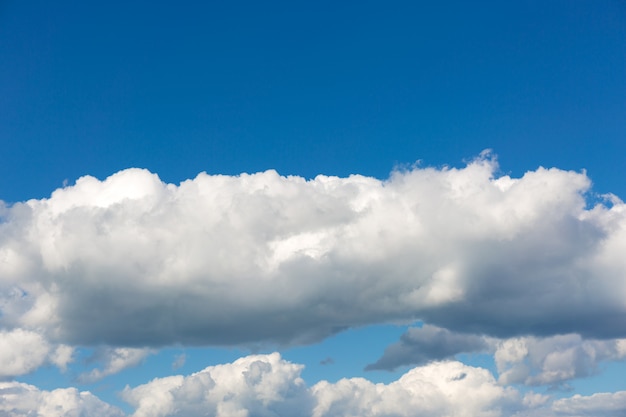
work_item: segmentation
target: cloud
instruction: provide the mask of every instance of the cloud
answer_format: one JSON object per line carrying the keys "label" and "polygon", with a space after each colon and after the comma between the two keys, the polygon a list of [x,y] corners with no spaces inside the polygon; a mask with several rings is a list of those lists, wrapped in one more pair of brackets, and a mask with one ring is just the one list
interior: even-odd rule
{"label": "cloud", "polygon": [[28,417],[32,416],[45,417],[76,417],[80,416],[101,417],[124,417],[124,412],[100,400],[89,392],[80,392],[74,388],[57,389],[52,391],[46,391],[40,390],[34,386],[17,382],[0,382],[0,415],[8,417]]}
{"label": "cloud", "polygon": [[[208,367],[197,373],[156,378],[145,384],[124,389],[120,396],[135,410],[130,417],[154,417],[202,415],[213,415],[217,417],[251,416],[260,417],[280,416],[335,417],[355,416],[366,417],[507,417],[580,417],[584,416],[605,417],[623,416],[626,411],[626,392],[600,393],[589,396],[575,396],[555,400],[547,395],[529,392],[522,396],[516,389],[500,385],[488,370],[465,365],[456,361],[440,361],[413,368],[396,380],[387,384],[375,383],[363,378],[342,379],[334,383],[323,380],[309,388],[300,376],[304,366],[286,361],[277,353],[263,355],[250,355],[229,363]],[[0,382],[0,414],[7,417],[36,415],[43,417],[78,416],[96,416],[121,417],[125,415],[121,410],[102,401],[88,392],[80,392],[73,387],[47,391],[19,382]]]}
{"label": "cloud", "polygon": [[320,361],[319,364],[322,365],[331,365],[335,363],[334,359],[331,357],[326,357],[326,358]]}
{"label": "cloud", "polygon": [[172,364],[172,369],[175,370],[180,369],[185,364],[186,360],[187,359],[186,354],[182,353],[178,355],[176,355],[176,356],[173,363]]}
{"label": "cloud", "polygon": [[366,370],[386,369],[391,370],[403,365],[421,365],[436,360],[449,359],[460,353],[484,352],[492,349],[493,341],[481,336],[453,332],[432,325],[425,324],[420,328],[410,328],[401,336],[400,341],[386,348],[383,356],[374,363],[367,366]]}
{"label": "cloud", "polygon": [[389,384],[375,384],[362,378],[343,379],[334,384],[323,381],[312,387],[317,403],[313,413],[313,417],[348,416],[403,416],[410,417],[451,416],[464,417],[508,415],[508,411],[519,407],[519,395],[515,390],[499,386],[489,371],[464,365],[458,361],[433,362],[433,363],[412,369],[396,381]]}
{"label": "cloud", "polygon": [[[571,397],[548,402],[543,406],[521,410],[512,417],[621,417],[626,415],[626,390],[612,393],[598,393],[588,396],[575,395]],[[539,395],[544,402],[547,397]]]}
{"label": "cloud", "polygon": [[78,378],[79,382],[90,383],[98,381],[106,377],[120,372],[125,369],[139,365],[153,350],[144,348],[119,348],[103,347],[98,350],[92,359],[103,364],[102,369],[96,368],[88,372],[81,374]]}
{"label": "cloud", "polygon": [[518,403],[518,394],[513,390],[500,387],[487,370],[469,367],[457,362],[441,362],[413,369],[392,384],[375,384],[362,378],[344,379],[334,384],[324,381],[308,389],[300,377],[300,373],[303,367],[283,360],[278,353],[267,355],[252,355],[228,364],[211,367],[186,377],[178,376],[157,379],[135,388],[126,388],[122,397],[137,409],[133,417],[154,416],[180,416],[205,414],[221,416],[278,416],[282,415],[323,417],[366,416],[473,416],[499,416],[504,408]]}
{"label": "cloud", "polygon": [[375,417],[442,417],[446,416],[465,417],[580,417],[584,416],[607,417],[623,416],[626,409],[626,392],[601,393],[590,396],[575,396],[555,400],[550,396],[529,391],[523,397],[516,389],[500,385],[488,370],[465,365],[456,361],[436,361],[411,369],[397,380],[387,384],[375,383],[363,378],[344,378],[335,383],[322,381],[308,388],[300,376],[303,366],[286,361],[277,353],[267,355],[252,355],[239,359],[232,363],[210,367],[188,376],[179,375],[155,379],[146,384],[124,390],[122,397],[136,409],[133,417],[153,416],[157,417],[207,414],[219,416],[281,416],[343,417],[348,416]]}
{"label": "cloud", "polygon": [[572,397],[555,401],[552,407],[555,412],[559,415],[584,416],[597,417],[618,417],[626,414],[626,390],[614,393],[599,393],[589,396],[576,395]]}
{"label": "cloud", "polygon": [[577,334],[570,334],[545,337],[535,337],[531,336],[503,339],[453,332],[449,330],[426,324],[419,328],[410,328],[401,336],[400,341],[387,347],[381,358],[373,364],[367,366],[366,370],[384,369],[391,370],[404,365],[421,365],[432,361],[454,358],[456,354],[483,352],[493,354],[498,371],[500,384],[523,384],[531,386],[549,385],[554,386],[562,385],[573,379],[586,377],[597,373],[602,362],[623,360],[626,356],[626,339],[611,339],[607,340],[585,339]]}
{"label": "cloud", "polygon": [[22,375],[26,374],[33,371],[44,364],[52,364],[64,371],[68,363],[72,361],[73,348],[65,345],[52,345],[42,336],[36,332],[19,329],[15,329],[10,331],[0,331],[0,379]]}
{"label": "cloud", "polygon": [[400,417],[491,417],[508,416],[543,417],[618,416],[626,410],[626,396],[622,393],[607,393],[586,397],[576,395],[570,398],[555,400],[546,395],[530,392],[523,396],[515,389],[501,386],[488,370],[465,365],[456,361],[437,361],[411,369],[397,380],[388,384],[375,383],[363,378],[346,378],[334,383],[322,381],[311,387],[306,386],[300,376],[303,366],[284,361],[278,353],[267,355],[252,355],[228,364],[209,367],[197,373],[187,376],[180,375],[155,379],[148,383],[134,388],[127,387],[121,396],[135,408],[134,417],[153,416],[157,417],[207,414],[219,416],[281,416],[343,417],[348,416],[375,417],[391,416]]}
{"label": "cloud", "polygon": [[283,360],[278,353],[267,355],[253,355],[241,358],[230,364],[212,366],[186,377],[176,376],[155,379],[149,383],[133,388],[126,387],[121,396],[135,408],[134,417],[188,416],[194,415],[237,416],[305,416],[311,407],[312,399],[300,374],[303,367]]}
{"label": "cloud", "polygon": [[155,174],[139,169],[123,170],[102,181],[82,176],[73,186],[57,190],[48,199],[32,200],[5,208],[0,223],[0,328],[42,331],[44,336],[55,343],[131,347],[175,345],[227,345],[264,343],[294,344],[314,342],[348,327],[399,320],[421,320],[446,329],[504,338],[526,335],[546,336],[569,333],[598,338],[626,337],[626,257],[626,206],[619,200],[587,209],[585,198],[591,183],[585,173],[540,168],[519,178],[498,177],[495,159],[483,156],[461,169],[420,168],[393,174],[385,181],[357,175],[346,178],[319,176],[309,181],[299,177],[282,177],[273,171],[235,176],[201,174],[178,185],[164,184]]}
{"label": "cloud", "polygon": [[500,374],[499,381],[504,384],[522,383],[528,385],[558,385],[573,379],[584,377],[595,374],[598,370],[599,363],[606,361],[614,361],[626,358],[626,339],[606,340],[585,340],[575,333],[544,338],[526,337],[509,339],[500,342],[495,353],[495,361]]}

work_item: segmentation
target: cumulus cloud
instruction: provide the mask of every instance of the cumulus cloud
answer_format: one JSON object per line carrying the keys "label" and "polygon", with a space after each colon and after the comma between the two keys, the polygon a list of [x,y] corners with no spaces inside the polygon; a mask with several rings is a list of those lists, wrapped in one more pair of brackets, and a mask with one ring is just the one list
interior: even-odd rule
{"label": "cumulus cloud", "polygon": [[385,181],[357,175],[344,178],[319,176],[311,180],[279,176],[275,171],[231,176],[201,174],[178,185],[164,184],[155,174],[139,169],[123,170],[102,181],[82,176],[75,185],[54,191],[50,198],[19,203],[4,209],[0,226],[0,326],[6,329],[40,329],[56,343],[134,347],[182,344],[309,343],[351,326],[398,320],[422,320],[448,329],[500,337],[577,333],[586,337],[613,338],[626,336],[626,207],[620,200],[588,209],[584,198],[591,184],[585,173],[540,168],[519,178],[497,175],[496,160],[485,155],[461,169],[420,168],[394,173]]}
{"label": "cumulus cloud", "polygon": [[456,361],[437,361],[411,369],[397,380],[387,384],[375,383],[363,378],[346,378],[333,383],[324,380],[308,388],[300,376],[303,366],[286,361],[277,353],[267,355],[252,355],[239,359],[232,363],[210,367],[188,376],[179,375],[155,379],[148,383],[134,388],[127,387],[121,396],[135,408],[134,417],[153,416],[158,417],[208,414],[220,417],[233,416],[279,416],[344,417],[348,416],[371,417],[481,417],[581,417],[585,416],[606,417],[622,416],[626,410],[626,392],[602,393],[586,396],[577,395],[556,400],[547,395],[530,391],[523,396],[513,388],[500,385],[488,370],[465,365]]}
{"label": "cumulus cloud", "polygon": [[400,341],[386,348],[383,356],[374,363],[367,366],[366,370],[384,369],[391,370],[403,365],[421,365],[436,360],[449,359],[460,353],[485,352],[491,350],[494,341],[482,336],[454,332],[424,323],[423,327],[410,328],[401,336]]}
{"label": "cumulus cloud", "polygon": [[623,392],[598,394],[587,397],[576,395],[570,398],[554,400],[549,396],[532,392],[522,395],[514,389],[500,385],[488,370],[465,365],[456,361],[438,361],[411,369],[397,380],[388,384],[375,383],[363,378],[342,379],[334,384],[323,380],[311,387],[306,386],[300,376],[302,366],[285,361],[278,353],[267,355],[252,355],[228,364],[209,367],[197,373],[187,376],[180,375],[156,379],[146,384],[133,388],[127,387],[123,393],[123,398],[136,408],[133,417],[154,416],[158,417],[208,414],[219,416],[279,416],[344,417],[348,416],[371,417],[446,417],[502,417],[514,415],[518,417],[578,417],[585,416],[608,417],[622,415],[626,408],[626,397]]}
{"label": "cumulus cloud", "polygon": [[119,348],[105,347],[99,349],[91,360],[102,363],[102,368],[95,368],[88,372],[81,374],[78,378],[80,382],[86,383],[90,383],[98,381],[106,377],[120,372],[125,369],[139,365],[148,354],[152,353],[152,349],[140,348]]}
{"label": "cumulus cloud", "polygon": [[[514,414],[513,417],[620,417],[626,415],[626,390],[613,393],[598,393],[588,396],[575,395],[571,397],[548,402],[544,406],[524,409]],[[547,396],[539,396],[544,398]]]}
{"label": "cumulus cloud", "polygon": [[0,379],[10,377],[26,374],[33,371],[44,364],[52,364],[64,371],[68,363],[72,361],[73,348],[65,345],[52,345],[42,336],[36,332],[19,329],[15,329],[10,331],[0,331]]}
{"label": "cumulus cloud", "polygon": [[575,333],[544,338],[528,337],[513,338],[500,342],[495,353],[495,361],[500,374],[499,381],[504,384],[521,383],[529,385],[558,385],[573,379],[589,376],[597,372],[599,362],[619,360],[626,358],[626,339],[604,340],[585,340]]}
{"label": "cumulus cloud", "polygon": [[122,394],[123,398],[135,408],[134,417],[148,417],[201,415],[230,416],[306,416],[311,407],[312,399],[300,374],[303,367],[283,360],[278,353],[267,355],[253,355],[241,358],[230,364],[212,366],[186,377],[176,376],[155,379],[148,383],[135,388],[126,388]]}
{"label": "cumulus cloud", "polygon": [[323,381],[308,389],[299,375],[303,366],[284,361],[278,353],[267,355],[254,355],[239,359],[231,364],[209,367],[202,371],[186,377],[176,376],[155,379],[147,384],[134,388],[126,388],[122,397],[137,409],[133,417],[154,416],[180,416],[205,414],[220,416],[311,416],[316,417],[375,416],[475,416],[500,416],[503,410],[520,402],[516,391],[499,386],[488,371],[463,365],[457,362],[441,362],[413,369],[392,384],[375,384],[362,378],[344,379],[336,383]]}
{"label": "cumulus cloud", "polygon": [[0,415],[8,417],[28,417],[32,416],[45,417],[77,417],[81,416],[100,417],[124,417],[124,412],[100,400],[89,392],[80,392],[74,388],[57,389],[52,391],[46,391],[40,390],[34,386],[17,382],[0,382]]}
{"label": "cumulus cloud", "polygon": [[460,362],[435,362],[410,370],[398,380],[389,384],[375,384],[362,378],[343,379],[334,384],[323,381],[312,387],[317,403],[313,413],[313,417],[338,416],[404,416],[408,417],[427,416],[453,416],[464,417],[509,415],[510,410],[517,408],[519,403],[519,395],[515,390],[499,386],[489,371],[464,365]]}
{"label": "cumulus cloud", "polygon": [[[501,386],[488,370],[465,365],[456,361],[438,361],[411,369],[397,380],[387,384],[375,383],[363,378],[342,379],[334,383],[322,380],[309,388],[300,376],[303,366],[286,361],[277,353],[265,355],[251,355],[227,364],[212,366],[188,376],[178,375],[154,379],[146,384],[124,388],[121,396],[134,410],[130,417],[152,417],[210,415],[218,417],[254,416],[263,417],[289,416],[316,417],[419,417],[580,417],[584,416],[605,417],[623,416],[626,411],[626,392],[600,393],[589,396],[576,395],[556,400],[547,395],[529,392],[522,396],[516,389]],[[20,382],[0,382],[0,415],[10,417],[38,415],[42,417],[81,416],[121,417],[125,415],[121,410],[102,401],[88,392],[80,392],[73,387],[46,391]]]}

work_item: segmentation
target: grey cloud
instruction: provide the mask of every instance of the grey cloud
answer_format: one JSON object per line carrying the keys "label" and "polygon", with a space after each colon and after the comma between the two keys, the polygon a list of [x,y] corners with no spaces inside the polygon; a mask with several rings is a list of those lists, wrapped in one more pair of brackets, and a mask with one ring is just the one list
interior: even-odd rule
{"label": "grey cloud", "polygon": [[176,370],[184,366],[185,363],[187,359],[186,353],[182,353],[177,355],[176,356],[171,366],[173,370]]}
{"label": "grey cloud", "polygon": [[326,358],[320,361],[320,365],[330,365],[335,363],[334,359],[331,357],[326,357]]}
{"label": "grey cloud", "polygon": [[73,186],[55,191],[48,199],[32,200],[5,208],[0,228],[0,326],[6,328],[41,329],[53,343],[134,347],[173,345],[226,345],[264,343],[294,344],[314,342],[349,327],[399,320],[420,320],[456,331],[507,337],[525,334],[549,335],[573,332],[589,337],[610,338],[626,336],[626,257],[626,206],[615,199],[613,206],[586,208],[584,194],[591,186],[586,174],[541,168],[516,179],[493,176],[498,166],[493,159],[482,157],[462,169],[420,169],[393,173],[387,181],[355,175],[345,178],[320,176],[310,181],[299,177],[282,177],[272,171],[252,175],[226,176],[202,174],[177,186],[162,183],[156,175],[137,169],[124,170],[102,181],[84,176]]}
{"label": "grey cloud", "polygon": [[503,339],[454,332],[446,329],[426,324],[420,328],[411,328],[401,336],[400,341],[387,347],[383,355],[374,363],[367,366],[366,370],[386,369],[391,370],[403,365],[420,365],[436,360],[450,359],[461,353],[489,352],[493,354],[499,374],[499,382],[503,384],[524,384],[530,386],[546,386],[562,387],[570,381],[596,374],[599,370],[601,363],[623,360],[626,356],[626,339],[610,339],[606,340],[586,339],[577,334],[570,334],[545,337],[528,336]]}
{"label": "grey cloud", "polygon": [[383,356],[374,363],[367,366],[366,370],[386,369],[391,370],[404,365],[420,365],[437,360],[449,359],[460,353],[484,352],[490,350],[493,345],[486,337],[474,335],[458,333],[434,326],[426,324],[418,328],[411,328],[401,336],[400,341],[386,348]]}
{"label": "grey cloud", "polygon": [[127,368],[139,365],[149,354],[153,353],[150,349],[140,348],[122,348],[100,347],[94,354],[91,360],[102,364],[102,368],[95,368],[88,372],[79,375],[78,380],[83,383],[92,383],[100,380],[106,377],[120,372]]}

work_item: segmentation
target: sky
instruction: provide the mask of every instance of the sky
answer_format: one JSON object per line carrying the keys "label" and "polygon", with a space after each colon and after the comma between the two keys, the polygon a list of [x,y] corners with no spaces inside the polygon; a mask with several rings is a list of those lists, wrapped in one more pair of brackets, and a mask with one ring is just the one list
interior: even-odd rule
{"label": "sky", "polygon": [[120,2],[4,0],[0,8],[0,416],[50,416],[403,417],[615,417],[626,415],[626,186],[626,7],[623,1],[343,2]]}

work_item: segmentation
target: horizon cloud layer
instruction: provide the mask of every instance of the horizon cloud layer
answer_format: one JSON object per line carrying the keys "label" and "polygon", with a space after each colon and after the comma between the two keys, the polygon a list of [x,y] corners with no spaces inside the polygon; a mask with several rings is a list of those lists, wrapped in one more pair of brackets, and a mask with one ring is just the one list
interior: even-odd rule
{"label": "horizon cloud layer", "polygon": [[621,416],[626,410],[626,391],[559,398],[530,391],[524,394],[512,387],[501,386],[488,370],[466,365],[456,361],[435,362],[414,368],[388,384],[375,383],[363,378],[344,378],[334,383],[323,380],[309,387],[300,376],[303,366],[285,360],[276,352],[271,354],[245,356],[232,362],[208,367],[192,374],[161,377],[134,387],[126,386],[120,393],[121,398],[132,407],[132,414],[127,414],[118,408],[102,401],[88,391],[79,392],[76,388],[56,389],[52,391],[41,390],[34,386],[18,382],[0,382],[0,414],[12,417],[40,416],[51,417],[82,415],[116,417],[168,417],[206,414],[221,417],[246,416],[284,416],[333,417],[356,416],[379,417],[393,416],[412,417],[442,417],[454,415],[460,417],[578,417],[582,416],[611,417]]}

